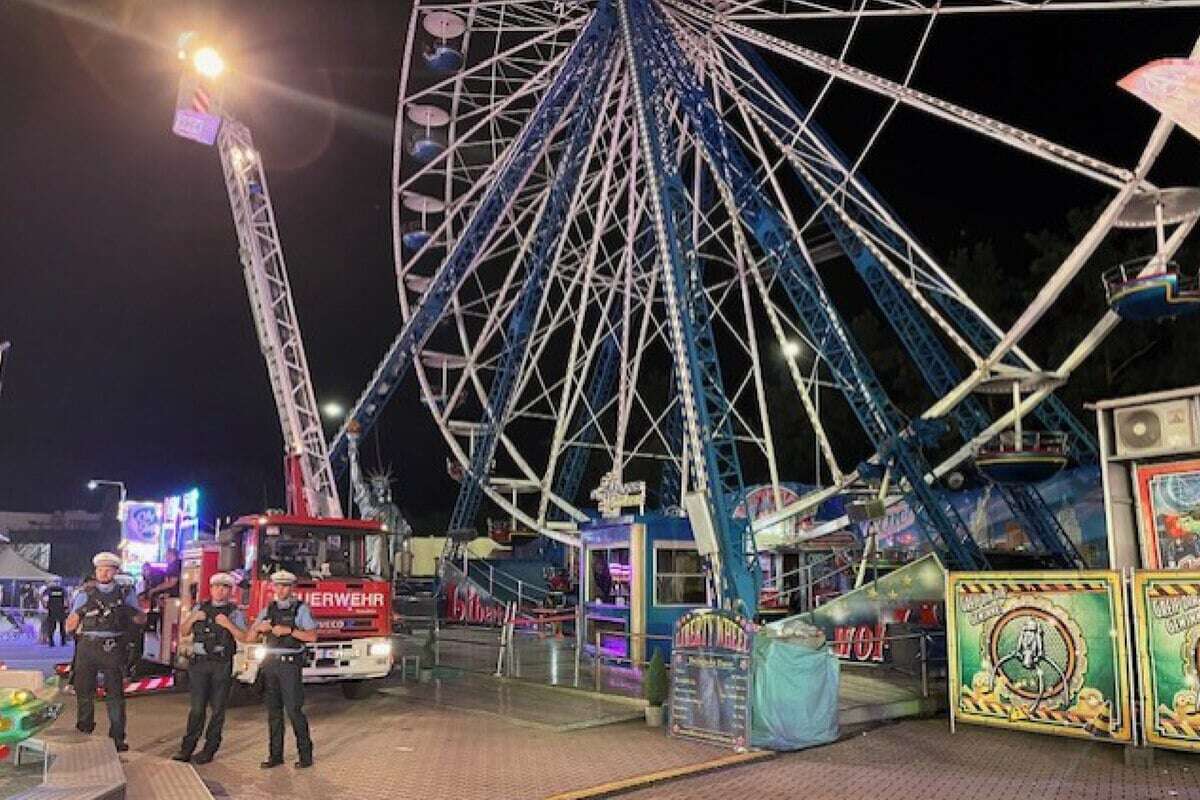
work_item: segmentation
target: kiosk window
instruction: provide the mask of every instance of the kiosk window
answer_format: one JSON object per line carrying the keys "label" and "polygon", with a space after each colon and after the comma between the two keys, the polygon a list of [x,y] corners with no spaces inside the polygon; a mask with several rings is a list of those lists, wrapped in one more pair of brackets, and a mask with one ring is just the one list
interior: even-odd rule
{"label": "kiosk window", "polygon": [[678,605],[703,605],[707,603],[707,583],[703,567],[703,560],[695,548],[656,547],[655,559],[654,603],[661,606]]}

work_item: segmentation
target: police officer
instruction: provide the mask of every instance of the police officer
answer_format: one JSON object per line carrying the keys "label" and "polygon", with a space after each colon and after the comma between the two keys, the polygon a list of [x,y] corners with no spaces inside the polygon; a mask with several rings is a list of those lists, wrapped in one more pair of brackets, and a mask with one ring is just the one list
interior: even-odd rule
{"label": "police officer", "polygon": [[56,628],[60,635],[60,646],[65,646],[67,642],[66,622],[67,616],[67,592],[59,583],[59,579],[55,578],[43,591],[42,599],[47,615],[45,627],[46,631],[47,642],[50,646],[54,646],[54,635]]}
{"label": "police officer", "polygon": [[284,725],[283,716],[285,709],[296,739],[299,758],[295,766],[303,768],[312,766],[312,743],[307,719],[303,711],[302,670],[305,658],[305,644],[316,641],[316,625],[308,605],[291,595],[297,576],[281,569],[271,575],[274,591],[274,600],[257,615],[251,638],[265,637],[265,652],[260,668],[263,674],[269,733],[269,756],[259,767],[270,768],[283,764]]}
{"label": "police officer", "polygon": [[94,729],[94,699],[98,672],[104,672],[105,699],[109,721],[109,735],[120,753],[129,750],[125,740],[125,704],[123,681],[126,659],[128,632],[132,625],[142,625],[145,619],[132,592],[114,579],[121,563],[115,553],[103,552],[94,556],[95,582],[75,594],[66,623],[66,631],[79,634],[74,663],[74,682],[77,698],[77,730],[90,734]]}
{"label": "police officer", "polygon": [[[228,573],[216,573],[209,580],[211,599],[184,616],[180,628],[181,636],[193,635],[193,641],[189,669],[190,705],[187,727],[179,752],[171,758],[178,761],[204,764],[212,761],[220,745],[226,709],[232,685],[232,664],[238,642],[246,636],[246,620],[244,614],[230,601],[235,580]],[[203,730],[206,743],[200,753],[191,757]],[[211,707],[211,715],[205,732],[206,707]]]}

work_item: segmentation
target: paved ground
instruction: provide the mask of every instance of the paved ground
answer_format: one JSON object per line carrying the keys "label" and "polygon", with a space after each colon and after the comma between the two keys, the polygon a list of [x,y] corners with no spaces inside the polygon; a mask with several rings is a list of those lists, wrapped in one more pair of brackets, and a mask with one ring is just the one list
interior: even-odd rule
{"label": "paved ground", "polygon": [[963,725],[952,737],[944,719],[906,721],[872,729],[829,746],[778,757],[770,761],[678,781],[625,795],[630,800],[645,798],[685,800],[727,800],[752,792],[756,797],[775,798],[803,797],[808,800],[885,797],[889,800],[1137,800],[1200,798],[1200,758],[1157,752],[1153,767],[1125,767],[1121,747]]}
{"label": "paved ground", "polygon": [[[265,718],[261,707],[231,709],[223,748],[216,762],[197,769],[216,797],[245,800],[280,797],[493,800],[539,798],[721,758],[727,751],[671,739],[639,722],[640,709],[628,701],[481,675],[494,669],[495,645],[483,634],[480,641],[443,642],[443,660],[458,662],[457,668],[442,668],[440,679],[428,685],[392,680],[368,701],[344,701],[336,687],[308,689],[308,708],[316,744],[317,767],[304,772],[289,766],[295,755],[289,733],[288,765],[265,773],[256,766],[265,754]],[[951,737],[943,718],[879,726],[823,748],[778,756],[766,761],[656,785],[624,797],[728,800],[751,793],[768,798],[803,796],[808,800],[886,796],[888,800],[977,798],[981,800],[1134,800],[1200,798],[1200,759],[1159,751],[1153,767],[1126,767],[1120,747],[967,726]],[[176,749],[187,708],[184,694],[129,699],[130,742],[135,752],[168,757]],[[523,673],[569,684],[574,682],[573,651],[562,640],[523,652]],[[859,687],[842,699],[843,715],[863,701],[891,702],[872,672],[843,670],[844,688]],[[0,798],[39,783],[40,767],[0,768]],[[586,688],[593,682],[585,660],[580,682]],[[73,699],[60,725],[73,725]],[[602,684],[621,677],[605,672]]]}
{"label": "paved ground", "polygon": [[[307,771],[295,770],[289,735],[288,765],[265,773],[256,766],[266,750],[262,708],[232,709],[224,745],[215,763],[197,769],[216,797],[249,800],[282,797],[489,800],[526,800],[591,787],[615,780],[713,760],[726,752],[703,745],[673,740],[637,721],[571,729],[575,722],[629,714],[629,705],[551,689],[466,675],[424,686],[394,683],[369,701],[344,702],[336,689],[311,689],[308,704],[316,745],[317,767]],[[1134,800],[1200,798],[1200,759],[1159,752],[1153,767],[1125,767],[1120,747],[964,726],[952,737],[943,719],[888,724],[823,748],[780,756],[763,762],[670,782],[627,795],[632,798],[728,799],[748,795],[776,798],[803,796],[808,800],[886,796],[890,800],[979,798],[989,800]],[[139,697],[130,701],[130,742],[135,751],[166,756],[176,748],[185,712],[184,696]],[[37,782],[35,768],[6,784],[0,774],[0,797]],[[72,725],[73,712],[62,723]]]}
{"label": "paved ground", "polygon": [[[316,747],[316,768],[307,771],[294,769],[294,740],[287,738],[286,766],[267,771],[257,768],[266,751],[265,715],[261,707],[237,708],[229,712],[224,743],[216,761],[197,769],[216,797],[243,800],[280,797],[329,798],[352,796],[360,800],[453,798],[457,800],[540,797],[587,787],[606,780],[707,761],[724,753],[705,745],[673,740],[637,721],[571,730],[581,719],[599,723],[618,718],[640,717],[641,711],[624,700],[605,701],[570,692],[467,675],[426,686],[394,683],[375,697],[364,701],[344,701],[336,688],[309,688],[307,705]],[[132,698],[129,702],[129,743],[134,750],[168,757],[177,747],[187,709],[185,695]],[[34,769],[6,785],[0,776],[0,798],[37,783]],[[73,726],[73,701],[59,724]],[[106,729],[102,710],[98,710],[98,731]]]}

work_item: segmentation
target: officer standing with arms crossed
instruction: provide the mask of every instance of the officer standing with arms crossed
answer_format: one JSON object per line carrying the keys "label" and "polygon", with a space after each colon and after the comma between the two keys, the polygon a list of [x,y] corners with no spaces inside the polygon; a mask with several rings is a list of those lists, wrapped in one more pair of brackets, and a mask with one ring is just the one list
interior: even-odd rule
{"label": "officer standing with arms crossed", "polygon": [[103,671],[110,736],[120,753],[129,749],[125,741],[125,702],[123,680],[126,665],[128,632],[131,626],[144,624],[145,619],[132,592],[116,582],[115,577],[121,563],[119,557],[109,552],[102,552],[94,556],[95,582],[75,595],[66,624],[68,633],[80,632],[74,660],[74,684],[77,697],[77,730],[89,734],[94,730],[94,698],[98,672]]}
{"label": "officer standing with arms crossed", "polygon": [[[180,628],[181,636],[193,635],[192,652],[188,671],[189,677],[190,707],[186,731],[179,752],[171,758],[177,761],[205,764],[212,761],[220,745],[226,709],[232,687],[232,665],[238,642],[246,637],[246,617],[230,600],[235,581],[228,573],[216,573],[209,580],[211,599],[184,616]],[[193,758],[192,754],[203,731],[206,743],[200,753]],[[212,712],[205,732],[206,709],[210,705]]]}
{"label": "officer standing with arms crossed", "polygon": [[269,733],[269,758],[259,764],[263,768],[271,768],[283,764],[284,727],[283,714],[286,709],[296,740],[299,759],[295,765],[300,768],[312,767],[312,743],[307,719],[302,709],[303,701],[302,670],[305,659],[305,644],[317,641],[316,625],[308,605],[298,598],[291,596],[297,576],[281,569],[271,575],[274,591],[274,600],[257,615],[250,639],[265,636],[265,653],[260,668],[263,674]]}

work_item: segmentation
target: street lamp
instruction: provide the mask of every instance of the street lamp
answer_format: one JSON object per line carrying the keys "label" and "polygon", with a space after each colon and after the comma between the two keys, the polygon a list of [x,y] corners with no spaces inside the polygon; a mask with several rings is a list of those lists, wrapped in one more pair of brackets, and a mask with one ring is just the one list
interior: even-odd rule
{"label": "street lamp", "polygon": [[98,479],[90,479],[87,483],[87,487],[89,491],[95,491],[101,486],[113,486],[119,488],[120,492],[120,502],[123,504],[126,500],[127,493],[125,484],[121,481]]}
{"label": "street lamp", "polygon": [[346,412],[344,406],[339,403],[333,401],[324,403],[321,407],[321,412],[324,417],[331,421],[337,421],[343,419]]}
{"label": "street lamp", "polygon": [[205,78],[214,79],[220,76],[226,67],[222,58],[216,50],[208,45],[197,50],[192,56],[192,64],[196,71]]}
{"label": "street lamp", "polygon": [[198,34],[193,31],[187,31],[179,37],[177,45],[177,54],[180,61],[190,62],[193,69],[201,76],[209,80],[214,80],[222,75],[226,67],[224,60],[217,50],[209,44],[203,42]]}
{"label": "street lamp", "polygon": [[782,351],[785,357],[790,359],[799,357],[803,352],[803,345],[794,340],[788,340],[782,344]]}

